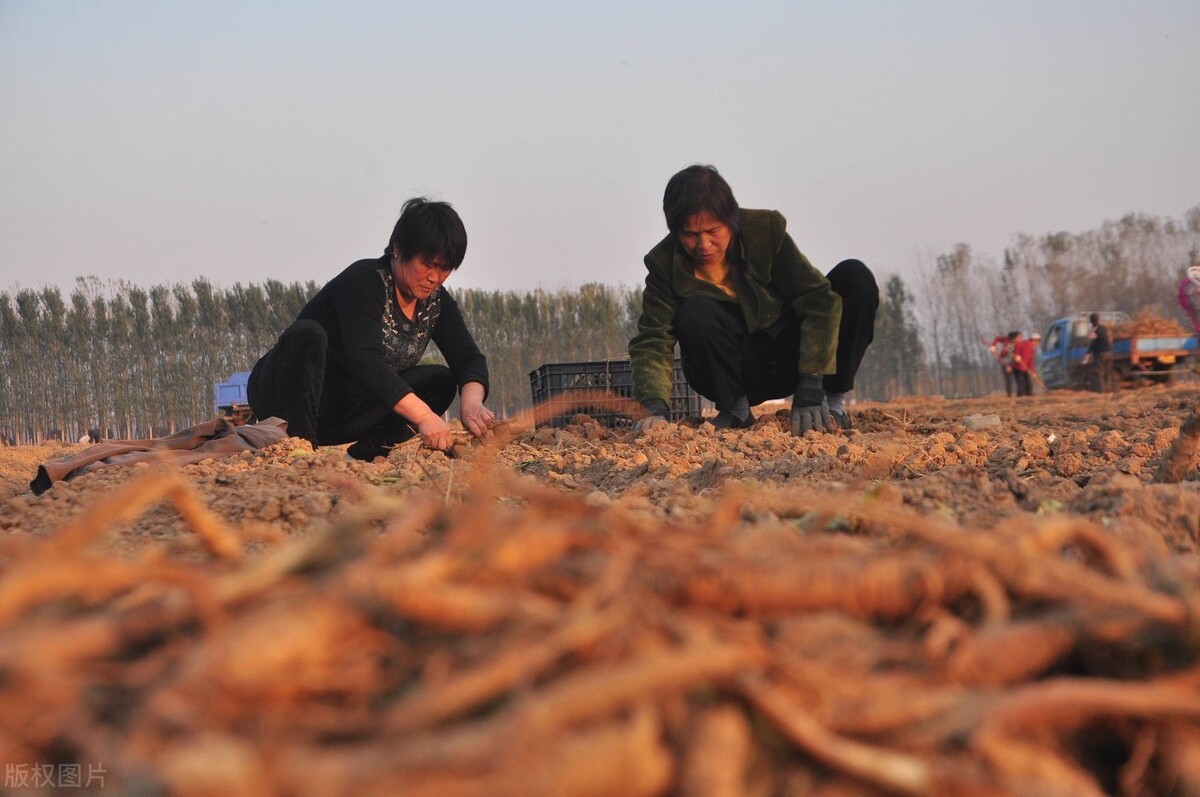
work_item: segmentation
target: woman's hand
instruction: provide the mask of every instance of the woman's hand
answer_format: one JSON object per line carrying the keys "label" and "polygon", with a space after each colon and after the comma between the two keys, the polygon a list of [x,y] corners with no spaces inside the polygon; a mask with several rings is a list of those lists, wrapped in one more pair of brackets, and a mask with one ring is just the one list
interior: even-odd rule
{"label": "woman's hand", "polygon": [[470,431],[475,437],[482,437],[495,422],[495,414],[481,403],[468,404],[464,401],[461,405],[461,419],[464,427]]}
{"label": "woman's hand", "polygon": [[634,431],[642,432],[669,423],[670,408],[665,399],[653,398],[641,401],[642,406],[648,414],[643,417],[636,419],[632,425]]}
{"label": "woman's hand", "polygon": [[495,422],[495,414],[483,405],[484,389],[483,384],[476,382],[469,382],[463,385],[460,395],[460,416],[464,427],[476,437],[482,437]]}
{"label": "woman's hand", "polygon": [[437,450],[448,451],[453,447],[454,442],[449,425],[438,415],[415,393],[408,393],[393,407],[394,411],[405,418],[421,437],[424,445]]}
{"label": "woman's hand", "polygon": [[450,427],[441,417],[430,413],[428,417],[417,425],[417,430],[421,437],[424,445],[432,449],[446,451],[452,448],[454,443]]}

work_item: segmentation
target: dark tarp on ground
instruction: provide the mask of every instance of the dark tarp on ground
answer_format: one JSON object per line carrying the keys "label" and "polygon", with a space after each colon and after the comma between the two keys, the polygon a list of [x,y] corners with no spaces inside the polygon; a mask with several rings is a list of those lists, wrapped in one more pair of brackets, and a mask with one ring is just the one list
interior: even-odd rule
{"label": "dark tarp on ground", "polygon": [[155,461],[178,465],[191,464],[207,459],[227,456],[243,451],[254,451],[280,442],[287,438],[287,422],[277,417],[271,417],[255,424],[238,426],[221,417],[180,431],[167,437],[136,440],[105,440],[75,454],[48,461],[41,465],[30,486],[35,495],[41,495],[56,482],[70,480],[80,475],[105,467]]}

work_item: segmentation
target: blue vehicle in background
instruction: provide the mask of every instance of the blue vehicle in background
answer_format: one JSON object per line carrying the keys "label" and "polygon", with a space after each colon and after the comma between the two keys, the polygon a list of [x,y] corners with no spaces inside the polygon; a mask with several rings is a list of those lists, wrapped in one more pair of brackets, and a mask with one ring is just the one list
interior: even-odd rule
{"label": "blue vehicle in background", "polygon": [[253,414],[248,402],[247,387],[251,371],[234,372],[227,381],[214,383],[214,409],[217,415],[231,420],[236,426],[252,422]]}
{"label": "blue vehicle in background", "polygon": [[[1167,383],[1182,375],[1190,376],[1197,352],[1197,336],[1188,334],[1130,334],[1122,330],[1133,328],[1133,322],[1125,312],[1103,311],[1098,313],[1101,320],[1113,333],[1113,366],[1120,384],[1134,386],[1151,383]],[[1038,373],[1047,388],[1091,389],[1092,373],[1084,360],[1091,342],[1090,313],[1077,313],[1053,321],[1046,330],[1038,354]]]}

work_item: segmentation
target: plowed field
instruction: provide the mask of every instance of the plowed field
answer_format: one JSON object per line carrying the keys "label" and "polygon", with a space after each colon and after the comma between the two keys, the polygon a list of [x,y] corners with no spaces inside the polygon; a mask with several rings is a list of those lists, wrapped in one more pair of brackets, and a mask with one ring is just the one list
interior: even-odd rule
{"label": "plowed field", "polygon": [[1156,471],[1200,394],[1195,384],[1102,394],[1059,392],[1022,399],[917,399],[854,407],[852,433],[790,436],[784,409],[739,432],[683,423],[641,434],[609,430],[580,415],[561,429],[508,426],[481,444],[464,440],[453,458],[408,443],[375,463],[350,462],[339,447],[316,450],[300,440],[174,470],[145,464],[103,469],[33,495],[27,487],[39,463],[81,447],[0,448],[0,748],[10,794],[36,793],[78,769],[93,793],[509,795],[1199,794],[1200,783],[1200,629],[1195,618],[1200,577],[1200,477],[1193,462],[1181,483],[1155,483]]}

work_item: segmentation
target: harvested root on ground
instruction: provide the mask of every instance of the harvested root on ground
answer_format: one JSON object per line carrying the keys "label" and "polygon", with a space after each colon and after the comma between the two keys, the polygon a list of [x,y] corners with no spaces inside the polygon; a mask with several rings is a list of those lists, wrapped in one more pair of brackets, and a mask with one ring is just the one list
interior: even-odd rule
{"label": "harvested root on ground", "polygon": [[[0,758],[18,763],[102,762],[113,793],[405,795],[866,795],[1187,794],[1200,785],[1200,634],[1196,630],[1195,485],[1151,484],[1146,468],[1171,442],[1170,430],[1135,431],[1142,410],[1122,397],[1127,426],[1091,432],[1032,426],[997,440],[915,412],[863,412],[852,435],[794,438],[771,417],[741,434],[684,426],[638,436],[583,421],[559,430],[508,425],[481,441],[462,441],[456,460],[409,445],[376,463],[349,463],[292,445],[221,466],[140,469],[56,530],[37,527],[36,503],[11,502],[0,546]],[[314,475],[303,490],[271,492],[269,507],[246,501],[231,474],[271,464],[265,481],[295,469]],[[1145,529],[1149,514],[1176,525],[1170,541]],[[113,482],[112,474],[73,482],[70,491]],[[864,442],[864,428],[891,430],[883,443]],[[895,475],[888,483],[868,483],[862,469]]]}

